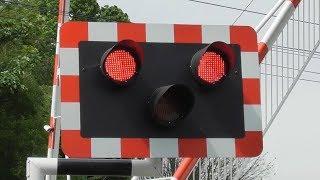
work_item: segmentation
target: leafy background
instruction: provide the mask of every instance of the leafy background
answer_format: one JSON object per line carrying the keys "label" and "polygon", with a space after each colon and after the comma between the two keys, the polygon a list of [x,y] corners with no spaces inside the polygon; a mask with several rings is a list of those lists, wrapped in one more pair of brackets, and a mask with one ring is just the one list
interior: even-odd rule
{"label": "leafy background", "polygon": [[[53,65],[53,60],[55,52],[56,30],[57,27],[58,1],[46,0],[0,0],[0,179],[7,179],[12,180],[21,179],[25,179],[25,163],[27,157],[38,156],[45,157],[47,150],[47,134],[42,127],[49,122],[51,100]],[[116,6],[108,6],[100,7],[95,0],[71,0],[70,20],[85,21],[112,21],[129,22],[129,16]],[[104,179],[101,177],[79,177],[73,179]]]}

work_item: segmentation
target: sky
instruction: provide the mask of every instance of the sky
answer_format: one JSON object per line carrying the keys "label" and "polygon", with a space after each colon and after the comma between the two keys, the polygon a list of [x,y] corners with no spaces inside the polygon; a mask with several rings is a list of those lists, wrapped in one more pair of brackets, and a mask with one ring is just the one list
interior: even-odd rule
{"label": "sky", "polygon": [[[264,151],[269,153],[270,158],[276,158],[275,165],[275,175],[271,175],[268,179],[273,180],[281,180],[285,179],[296,180],[304,178],[310,179],[318,176],[320,157],[320,140],[316,139],[320,136],[320,120],[319,116],[320,88],[320,83],[313,82],[299,81],[287,100],[264,139]],[[228,9],[205,4],[201,4],[185,0],[98,0],[100,5],[116,5],[129,15],[131,22],[150,23],[175,23],[198,24],[225,25],[232,24],[242,11]],[[258,0],[254,0],[247,10],[257,11],[267,13],[278,0],[270,0],[266,1]],[[264,16],[244,12],[235,24],[244,25],[248,25],[255,27]],[[205,1],[235,7],[244,9],[251,0],[205,0]],[[312,59],[307,69],[313,71],[320,72],[320,59]],[[303,77],[315,80],[320,81],[320,75],[304,73]],[[265,33],[264,29],[261,34]]]}

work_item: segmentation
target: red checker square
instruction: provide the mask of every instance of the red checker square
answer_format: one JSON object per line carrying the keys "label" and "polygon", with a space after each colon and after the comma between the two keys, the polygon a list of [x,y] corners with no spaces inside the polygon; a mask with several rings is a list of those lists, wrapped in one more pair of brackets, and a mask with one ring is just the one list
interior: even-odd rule
{"label": "red checker square", "polygon": [[230,26],[230,43],[232,44],[236,44],[240,45],[241,49],[241,51],[250,52],[257,52],[257,35],[254,29],[248,26]]}
{"label": "red checker square", "polygon": [[117,23],[118,35],[118,41],[119,41],[123,40],[128,39],[138,42],[146,42],[146,29],[145,24],[141,24],[125,23]]}
{"label": "red checker square", "polygon": [[79,88],[79,76],[67,75],[62,75],[61,78],[61,102],[78,102],[80,101]]}
{"label": "red checker square", "polygon": [[243,96],[244,104],[261,104],[260,91],[260,80],[258,79],[243,79],[242,84],[243,82]]}
{"label": "red checker square", "polygon": [[80,41],[88,41],[88,23],[86,22],[66,22],[68,23],[64,23],[60,31],[61,36],[60,39],[60,44],[61,48],[77,48]]}
{"label": "red checker square", "polygon": [[255,157],[261,154],[261,153],[263,149],[263,140],[262,142],[263,136],[261,131],[251,131],[245,133],[245,137],[240,139],[236,139],[235,141],[236,151],[236,157]]}
{"label": "red checker square", "polygon": [[206,157],[207,155],[207,148],[206,139],[198,139],[192,138],[194,139],[189,138],[187,139],[178,139],[179,155],[179,157]]}
{"label": "red checker square", "polygon": [[80,132],[80,130],[62,130],[61,133],[61,141],[63,152],[67,155],[71,154],[73,158],[82,158],[91,157],[91,139],[89,138],[82,138]]}
{"label": "red checker square", "polygon": [[175,43],[201,43],[202,41],[202,29],[200,25],[183,25],[175,24],[174,27],[174,39]]}
{"label": "red checker square", "polygon": [[122,138],[121,141],[121,157],[123,158],[127,158],[138,157],[136,158],[143,157],[150,157],[149,140],[150,139],[136,138]]}

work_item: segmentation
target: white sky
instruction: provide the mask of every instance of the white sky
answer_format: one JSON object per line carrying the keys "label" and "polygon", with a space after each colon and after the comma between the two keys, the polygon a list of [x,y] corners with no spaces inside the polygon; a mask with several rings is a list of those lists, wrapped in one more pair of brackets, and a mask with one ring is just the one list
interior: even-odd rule
{"label": "white sky", "polygon": [[[316,83],[299,81],[297,85],[291,94],[268,133],[265,137],[264,142],[264,149],[271,154],[271,157],[276,157],[276,174],[271,177],[272,180],[282,180],[286,179],[299,180],[303,178],[309,179],[317,177],[319,173],[320,151],[320,140],[316,140],[320,135],[320,123],[319,112],[320,108],[319,104],[320,100],[320,83]],[[129,16],[132,22],[154,23],[179,23],[202,24],[232,24],[234,20],[240,13],[240,11],[233,10],[192,2],[185,0],[97,0],[102,5],[107,4],[112,5],[116,5],[126,12]],[[278,0],[271,0],[265,1],[259,0],[255,0],[248,9],[261,12],[267,13],[276,2]],[[262,16],[245,12],[236,24],[249,25],[255,27],[262,18]],[[204,0],[206,1],[230,6],[244,9],[250,0]],[[320,72],[320,59],[312,60],[307,69],[314,71]],[[309,79],[320,80],[320,75],[303,75]]]}

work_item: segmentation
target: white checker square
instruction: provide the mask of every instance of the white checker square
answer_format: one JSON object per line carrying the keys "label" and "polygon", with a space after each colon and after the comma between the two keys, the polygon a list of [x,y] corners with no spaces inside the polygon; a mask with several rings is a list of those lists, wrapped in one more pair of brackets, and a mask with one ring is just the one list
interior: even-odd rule
{"label": "white checker square", "polygon": [[117,41],[118,37],[117,32],[117,25],[116,23],[112,23],[94,22],[96,23],[89,22],[88,27],[88,41]]}
{"label": "white checker square", "polygon": [[176,138],[150,138],[150,157],[179,157],[178,152],[178,139]]}
{"label": "white checker square", "polygon": [[260,78],[260,68],[257,68],[255,67],[259,67],[259,62],[258,53],[254,52],[241,52],[241,59],[242,77],[245,78]]}
{"label": "white checker square", "polygon": [[61,117],[63,117],[61,121],[61,129],[64,130],[80,130],[80,103],[78,102],[62,102],[61,105]]}
{"label": "white checker square", "polygon": [[257,119],[262,119],[261,114],[261,106],[259,105],[244,105],[244,117],[245,127],[245,131],[262,131],[262,125],[261,121],[257,121]]}
{"label": "white checker square", "polygon": [[148,42],[173,43],[174,41],[174,29],[173,25],[165,24],[146,24],[146,38],[147,42]]}
{"label": "white checker square", "polygon": [[229,44],[230,42],[230,26],[217,26],[207,25],[203,25],[202,28],[202,42],[208,44],[210,44],[217,41],[221,41],[226,43]]}
{"label": "white checker square", "polygon": [[217,156],[220,157],[226,156],[224,157],[235,157],[235,139],[233,138],[207,138],[207,156],[209,157],[213,157]]}
{"label": "white checker square", "polygon": [[91,138],[91,157],[94,158],[120,158],[121,156],[121,139],[119,138]]}
{"label": "white checker square", "polygon": [[59,57],[60,63],[60,71],[61,75],[79,75],[79,49],[77,48],[60,48],[60,53]]}

